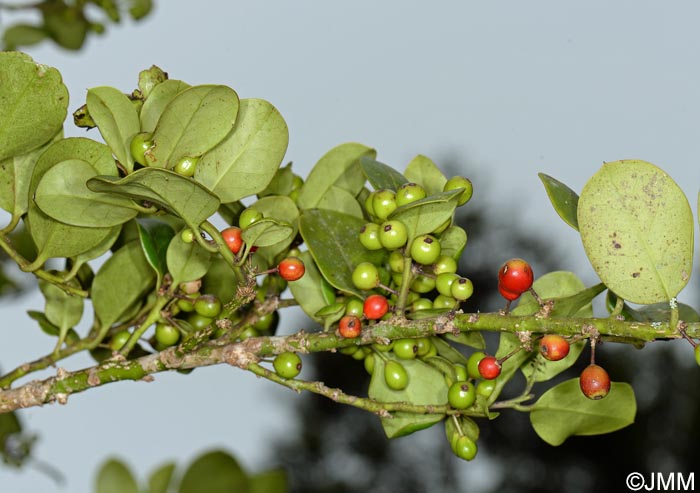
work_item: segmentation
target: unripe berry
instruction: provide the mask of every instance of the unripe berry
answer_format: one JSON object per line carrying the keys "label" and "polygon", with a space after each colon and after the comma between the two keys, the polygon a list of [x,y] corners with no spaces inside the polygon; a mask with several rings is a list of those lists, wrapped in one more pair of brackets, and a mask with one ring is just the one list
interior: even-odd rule
{"label": "unripe berry", "polygon": [[408,386],[409,380],[408,374],[403,366],[395,360],[388,360],[385,365],[384,370],[384,374],[386,385],[393,390],[403,390]]}
{"label": "unripe berry", "polygon": [[380,282],[379,273],[377,267],[373,264],[369,262],[362,262],[357,265],[353,272],[352,277],[353,284],[359,289],[364,290],[371,290],[378,286]]}
{"label": "unripe berry", "polygon": [[383,248],[379,235],[380,231],[380,226],[374,223],[366,223],[360,230],[359,238],[362,245],[369,250],[378,250]]}
{"label": "unripe berry", "polygon": [[396,202],[398,206],[400,206],[417,201],[426,197],[426,193],[425,189],[421,186],[415,183],[406,183],[399,188],[396,193]]}
{"label": "unripe berry", "polygon": [[452,283],[451,288],[451,296],[460,301],[464,301],[468,299],[472,296],[474,290],[473,285],[470,279],[460,277]]}
{"label": "unripe berry", "polygon": [[252,208],[247,208],[241,212],[238,221],[240,229],[245,229],[254,223],[258,221],[263,218],[263,214],[260,212]]}
{"label": "unripe berry", "polygon": [[395,250],[405,245],[408,238],[407,230],[403,223],[399,221],[393,220],[391,221],[387,221],[382,224],[379,229],[379,239],[383,247],[389,250]]}
{"label": "unripe berry", "polygon": [[433,267],[433,272],[435,275],[439,275],[443,273],[455,273],[457,270],[457,262],[453,258],[446,255],[441,255],[436,261]]}
{"label": "unripe berry", "polygon": [[190,177],[194,176],[199,157],[184,157],[178,161],[172,169],[181,176]]}
{"label": "unripe berry", "polygon": [[495,357],[491,356],[486,356],[481,359],[478,365],[479,375],[486,380],[492,380],[496,378],[500,375],[501,371],[501,365]]}
{"label": "unripe berry", "polygon": [[453,448],[453,452],[460,458],[468,461],[473,460],[477,453],[477,446],[475,442],[466,436],[460,436],[456,441]]}
{"label": "unripe berry", "polygon": [[283,352],[276,356],[273,362],[274,368],[278,375],[284,378],[289,379],[295,378],[300,372],[302,368],[302,363],[300,358],[296,353],[290,352]]}
{"label": "unripe berry", "polygon": [[448,401],[451,407],[458,409],[465,409],[473,405],[476,399],[476,391],[474,386],[471,382],[465,381],[459,381],[452,384],[448,392]]}
{"label": "unripe berry", "polygon": [[458,201],[459,206],[466,204],[471,198],[473,193],[473,186],[470,180],[464,177],[458,176],[454,176],[448,180],[444,186],[443,190],[446,191],[455,190],[461,188],[465,190],[460,195]]}
{"label": "unripe berry", "polygon": [[434,237],[430,235],[420,235],[414,239],[411,245],[410,254],[414,261],[424,265],[429,265],[434,263],[439,258],[441,251],[441,247],[439,241]]}
{"label": "unripe berry", "polygon": [[472,378],[476,379],[481,377],[478,367],[481,360],[486,356],[484,352],[478,351],[471,354],[468,359],[467,363],[467,367],[468,375]]}
{"label": "unripe berry", "polygon": [[445,296],[452,296],[451,291],[451,287],[454,281],[460,277],[455,273],[442,273],[437,276],[435,283],[435,287],[439,293]]}
{"label": "unripe berry", "polygon": [[611,385],[610,377],[606,371],[601,367],[595,364],[591,364],[583,370],[580,376],[580,387],[584,395],[589,399],[596,400],[604,398],[609,392]]}
{"label": "unripe berry", "polygon": [[700,366],[700,345],[696,345],[694,349],[695,359],[698,366]]}
{"label": "unripe berry", "polygon": [[372,208],[376,217],[382,220],[384,220],[398,207],[395,198],[395,193],[391,190],[386,189],[375,191],[372,200]]}
{"label": "unripe berry", "polygon": [[558,361],[564,358],[568,355],[570,348],[568,341],[563,337],[559,335],[547,334],[540,341],[539,348],[540,346],[540,352],[545,359],[552,361]]}

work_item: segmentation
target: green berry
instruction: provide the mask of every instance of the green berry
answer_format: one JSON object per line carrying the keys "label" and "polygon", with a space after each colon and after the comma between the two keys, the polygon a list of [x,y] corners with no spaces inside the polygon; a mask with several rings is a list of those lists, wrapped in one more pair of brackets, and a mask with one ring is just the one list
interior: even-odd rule
{"label": "green berry", "polygon": [[455,454],[458,457],[465,460],[470,461],[476,456],[477,452],[477,446],[475,442],[466,436],[460,436],[458,440],[455,443],[453,450]]}
{"label": "green berry", "polygon": [[189,228],[187,228],[182,231],[180,235],[183,242],[188,243],[192,243],[195,239],[195,234],[193,230]]}
{"label": "green berry", "polygon": [[465,204],[471,199],[473,192],[473,186],[470,180],[464,177],[460,176],[454,176],[448,180],[444,186],[443,191],[447,191],[459,189],[464,189],[458,200],[458,205],[460,206]]}
{"label": "green berry", "polygon": [[454,368],[456,376],[456,380],[459,382],[468,380],[468,374],[466,366],[462,364],[456,363],[455,365],[454,363]]}
{"label": "green berry", "polygon": [[152,139],[152,133],[144,132],[135,135],[131,140],[130,145],[130,151],[134,161],[143,166],[147,165],[145,157],[145,152],[153,146],[154,142]]}
{"label": "green berry", "polygon": [[396,356],[402,359],[415,359],[418,354],[418,345],[415,339],[405,338],[396,340],[394,344],[393,351]]}
{"label": "green berry", "polygon": [[389,250],[395,250],[406,244],[408,237],[407,229],[403,223],[399,221],[393,220],[391,221],[387,221],[382,224],[379,229],[379,239],[383,247]]}
{"label": "green berry", "polygon": [[425,189],[421,186],[415,183],[406,183],[399,188],[396,193],[396,202],[398,206],[402,206],[416,201],[422,199],[426,197],[426,193]]}
{"label": "green berry", "polygon": [[465,409],[473,405],[476,399],[476,391],[474,385],[468,381],[459,381],[452,384],[448,392],[448,401],[451,407],[458,409]]}
{"label": "green berry", "polygon": [[440,255],[433,266],[433,271],[435,275],[439,275],[443,273],[455,273],[457,270],[457,262],[453,258],[446,255]]}
{"label": "green berry", "polygon": [[199,297],[199,293],[193,293],[184,298],[179,298],[177,301],[177,307],[182,311],[188,313],[192,312],[195,310],[194,306],[195,300]]}
{"label": "green berry", "polygon": [[424,310],[433,309],[433,303],[431,299],[425,298],[420,298],[411,304],[410,309],[413,312]]}
{"label": "green berry", "polygon": [[375,191],[372,203],[372,207],[374,211],[373,215],[381,220],[385,220],[397,207],[395,196],[395,193],[391,190],[386,189]]}
{"label": "green berry", "polygon": [[260,334],[254,328],[249,326],[244,329],[239,335],[239,340],[244,341],[248,339],[254,337],[256,337]]}
{"label": "green berry", "polygon": [[411,245],[410,254],[414,261],[423,265],[429,265],[435,263],[439,257],[441,252],[441,247],[439,241],[434,237],[430,235],[420,235],[414,239]]}
{"label": "green berry", "polygon": [[369,250],[378,250],[383,248],[382,244],[380,240],[380,226],[374,223],[366,223],[360,230],[359,238],[362,245]]}
{"label": "green berry", "polygon": [[173,168],[173,170],[181,176],[190,177],[194,176],[199,157],[186,157],[188,156],[182,158],[177,162]]}
{"label": "green berry", "polygon": [[696,345],[694,349],[695,359],[698,366],[700,366],[700,345]]}
{"label": "green berry", "polygon": [[433,301],[433,309],[453,309],[457,307],[458,303],[456,299],[450,296],[447,296],[440,294]]}
{"label": "green berry", "polygon": [[373,354],[369,354],[365,356],[364,361],[364,365],[365,369],[368,373],[368,374],[372,375],[374,370],[375,364],[375,357]]}
{"label": "green berry", "polygon": [[449,228],[452,223],[452,218],[448,218],[448,219],[435,229],[434,229],[432,233],[437,234],[439,235]]}
{"label": "green berry", "polygon": [[364,205],[365,205],[365,209],[369,216],[375,216],[375,214],[373,204],[374,197],[376,193],[377,192],[372,192],[366,197]]}
{"label": "green berry", "polygon": [[404,257],[400,250],[393,250],[389,256],[389,266],[392,272],[397,273],[402,273],[404,269]]}
{"label": "green berry", "polygon": [[427,337],[415,338],[417,349],[416,355],[419,357],[424,357],[429,354],[433,346],[431,339]]}
{"label": "green berry", "polygon": [[127,329],[122,331],[118,332],[111,337],[109,344],[110,349],[113,351],[119,351],[130,338],[131,334]]}
{"label": "green berry", "polygon": [[211,324],[214,318],[207,317],[195,312],[190,315],[187,319],[187,322],[192,326],[194,330],[201,330],[205,328]]}
{"label": "green berry", "polygon": [[157,342],[161,345],[165,347],[172,346],[177,343],[180,337],[180,333],[178,329],[172,325],[161,323],[157,323],[155,330],[155,337]]}
{"label": "green berry", "polygon": [[468,359],[467,364],[467,369],[469,377],[476,379],[481,378],[480,371],[479,373],[478,366],[479,362],[486,356],[484,352],[478,351],[471,354]]}
{"label": "green berry", "polygon": [[435,287],[439,293],[445,296],[452,296],[451,291],[451,287],[455,280],[459,279],[459,276],[455,273],[442,273],[437,276],[435,282]]}
{"label": "green berry", "polygon": [[477,395],[483,396],[485,398],[489,398],[495,389],[496,385],[495,380],[483,380],[478,383],[476,387],[476,391]]}
{"label": "green berry", "polygon": [[467,278],[463,278],[460,277],[452,284],[451,289],[451,296],[460,301],[464,301],[471,297],[474,290],[473,285],[471,280]]}
{"label": "green berry", "polygon": [[356,317],[362,317],[363,313],[364,302],[358,298],[352,296],[346,303],[345,315],[352,315]]}
{"label": "green berry", "polygon": [[247,208],[241,212],[238,220],[238,224],[241,229],[245,229],[254,223],[262,219],[264,214],[252,208]]}
{"label": "green berry", "polygon": [[222,304],[219,298],[213,295],[202,295],[194,302],[194,309],[199,315],[210,318],[215,318],[222,312]]}
{"label": "green berry", "polygon": [[273,365],[276,372],[281,378],[291,379],[296,377],[300,372],[302,368],[302,363],[300,358],[295,352],[284,352],[277,355],[273,361]]}
{"label": "green berry", "polygon": [[271,312],[258,317],[256,321],[251,326],[259,332],[264,332],[270,330],[274,323],[278,317],[277,312]]}
{"label": "green berry", "polygon": [[409,378],[404,366],[393,360],[388,360],[385,365],[384,370],[384,376],[386,384],[390,389],[397,390],[403,390],[408,386]]}
{"label": "green berry", "polygon": [[378,286],[380,282],[379,273],[377,267],[373,264],[369,262],[362,262],[356,266],[353,272],[352,277],[353,284],[359,289],[364,290],[371,290]]}
{"label": "green berry", "polygon": [[413,280],[410,287],[411,290],[417,293],[428,293],[435,288],[435,279],[422,274],[418,274]]}

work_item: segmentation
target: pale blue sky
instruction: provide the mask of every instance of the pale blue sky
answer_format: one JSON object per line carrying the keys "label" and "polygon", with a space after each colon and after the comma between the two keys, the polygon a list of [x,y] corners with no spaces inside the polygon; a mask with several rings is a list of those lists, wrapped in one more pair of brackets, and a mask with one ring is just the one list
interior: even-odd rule
{"label": "pale blue sky", "polygon": [[[324,2],[307,0],[248,2],[157,0],[157,9],[144,23],[116,28],[75,55],[47,45],[30,51],[37,61],[60,68],[71,95],[71,111],[82,104],[88,87],[111,84],[127,92],[134,88],[138,71],[154,63],[188,83],[220,83],[232,86],[243,97],[263,97],[277,106],[290,126],[290,144],[287,156],[303,172],[330,148],[345,141],[358,141],[378,148],[380,160],[402,169],[415,154],[427,154],[439,163],[449,156],[480,172],[475,182],[475,201],[517,216],[534,235],[547,235],[570,255],[571,266],[590,283],[594,279],[577,236],[553,212],[537,176],[539,170],[555,176],[578,191],[603,162],[632,157],[648,160],[664,168],[684,188],[694,210],[700,179],[698,125],[700,110],[700,36],[696,27],[700,12],[697,2],[605,1],[570,2],[552,1],[384,1]],[[249,467],[265,456],[264,441],[286,429],[285,407],[299,397],[229,368],[204,369],[189,375],[158,375],[154,383],[125,383],[108,386],[71,398],[68,405],[27,410],[22,414],[31,429],[42,433],[37,455],[66,472],[72,493],[88,493],[95,468],[109,454],[128,456],[142,476],[165,458],[185,462],[201,450],[219,445],[236,452]],[[0,359],[5,369],[50,350],[52,344],[24,315],[24,310],[42,308],[41,299],[34,295],[0,304],[1,317],[13,321],[0,327]],[[14,493],[52,491],[54,487],[43,475],[0,468],[2,490]],[[71,368],[88,363],[84,360],[66,362]],[[175,431],[172,423],[186,423]]]}

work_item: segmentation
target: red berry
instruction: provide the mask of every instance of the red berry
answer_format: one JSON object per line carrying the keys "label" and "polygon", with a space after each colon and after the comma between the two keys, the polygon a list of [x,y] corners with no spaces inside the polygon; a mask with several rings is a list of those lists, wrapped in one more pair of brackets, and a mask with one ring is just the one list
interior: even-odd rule
{"label": "red berry", "polygon": [[232,253],[236,254],[240,251],[243,244],[243,241],[241,236],[242,232],[241,228],[235,227],[230,227],[221,231],[221,235],[228,247]]}
{"label": "red berry", "polygon": [[524,260],[516,258],[506,261],[499,270],[498,279],[499,286],[502,290],[510,293],[519,295],[527,291],[532,287],[534,276],[531,266]]}
{"label": "red berry", "polygon": [[570,346],[567,340],[563,336],[550,334],[544,336],[540,341],[540,352],[545,359],[552,361],[558,361],[566,357],[569,352]]}
{"label": "red berry", "polygon": [[339,331],[341,336],[345,338],[354,338],[359,336],[361,332],[362,325],[361,320],[357,317],[353,315],[347,315],[340,319],[339,326]]}
{"label": "red berry", "polygon": [[584,395],[589,399],[596,400],[604,398],[609,392],[611,385],[610,378],[607,372],[601,367],[595,364],[591,364],[583,370],[580,376],[580,387]]}
{"label": "red berry", "polygon": [[506,300],[513,301],[520,297],[520,293],[514,293],[505,289],[499,282],[498,287],[499,292]]}
{"label": "red berry", "polygon": [[387,312],[389,307],[387,299],[384,296],[377,294],[369,295],[364,302],[363,308],[363,312],[366,318],[370,320],[377,320],[382,318]]}
{"label": "red berry", "polygon": [[500,375],[501,371],[501,365],[495,357],[491,356],[486,356],[481,359],[478,365],[479,374],[486,380],[492,380],[496,378]]}
{"label": "red berry", "polygon": [[296,257],[287,257],[280,262],[278,266],[278,272],[282,278],[288,281],[295,281],[301,278],[305,272],[305,266],[302,260]]}

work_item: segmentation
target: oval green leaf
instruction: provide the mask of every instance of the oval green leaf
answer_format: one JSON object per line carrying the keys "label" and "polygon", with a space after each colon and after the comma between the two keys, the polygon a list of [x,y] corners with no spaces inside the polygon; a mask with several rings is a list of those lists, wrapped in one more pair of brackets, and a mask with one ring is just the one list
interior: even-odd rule
{"label": "oval green leaf", "polygon": [[196,230],[200,224],[206,220],[218,210],[219,200],[201,185],[190,179],[168,170],[152,168],[143,168],[121,179],[101,176],[89,180],[87,185],[90,190],[97,192],[117,194],[134,200],[151,202],[165,209],[184,220],[191,227]]}
{"label": "oval green leaf", "polygon": [[304,250],[300,257],[305,265],[305,274],[298,280],[287,284],[295,300],[298,301],[302,309],[310,318],[319,323],[323,323],[323,317],[317,313],[328,305],[327,304],[324,297],[322,284],[323,278],[310,252]]}
{"label": "oval green leaf", "polygon": [[261,247],[265,247],[275,245],[290,239],[295,229],[291,225],[271,219],[264,218],[252,224],[242,232],[242,239],[246,244]]}
{"label": "oval green leaf", "polygon": [[366,178],[360,166],[359,160],[363,157],[376,158],[376,151],[361,144],[355,143],[346,143],[333,148],[322,157],[314,166],[300,190],[297,202],[300,209],[306,209],[317,208],[323,196],[329,192],[333,186],[344,189],[354,196],[358,194],[364,185]]}
{"label": "oval green leaf", "polygon": [[43,212],[53,218],[69,225],[87,227],[108,227],[120,225],[135,217],[139,211],[134,209],[131,200],[122,196],[105,193],[96,193],[87,188],[86,182],[98,174],[89,163],[78,159],[71,159],[57,164],[50,168],[43,176],[37,188],[35,195],[36,203]]}
{"label": "oval green leaf", "polygon": [[167,266],[166,255],[171,241],[175,234],[174,229],[168,224],[159,220],[146,218],[138,221],[138,225],[139,239],[146,259],[157,275],[159,285],[162,278],[167,272]]}
{"label": "oval green leaf", "polygon": [[155,86],[151,92],[146,98],[140,112],[141,131],[153,133],[163,112],[168,105],[178,94],[191,87],[189,84],[179,80],[167,80]]}
{"label": "oval green leaf", "polygon": [[235,123],[239,105],[238,97],[234,90],[228,87],[219,85],[202,85],[189,88],[176,95],[168,104],[159,119],[153,135],[154,145],[146,153],[146,159],[152,166],[172,168],[182,157],[197,157],[212,149],[228,135]]}
{"label": "oval green leaf", "polygon": [[97,125],[104,140],[111,149],[118,160],[130,173],[133,169],[134,161],[130,149],[131,138],[140,131],[140,123],[138,114],[134,105],[127,96],[115,88],[106,86],[89,89],[86,100],[89,114]]}
{"label": "oval green leaf", "polygon": [[124,317],[129,314],[133,307],[145,300],[147,293],[155,286],[156,276],[146,259],[139,241],[131,241],[118,250],[101,266],[94,279],[90,293],[96,315],[103,327],[110,326],[116,322],[123,321]]}
{"label": "oval green leaf", "polygon": [[442,172],[434,162],[425,156],[421,155],[417,155],[407,166],[404,175],[409,181],[419,184],[426,190],[427,195],[434,195],[443,191],[447,179]]}
{"label": "oval green leaf", "polygon": [[451,226],[440,235],[441,254],[448,256],[456,260],[459,260],[467,243],[467,234],[465,230],[458,226]]}
{"label": "oval green leaf", "polygon": [[352,194],[345,190],[336,186],[331,186],[327,192],[319,201],[316,208],[332,210],[360,218],[364,218],[362,207],[356,198]]}
{"label": "oval green leaf", "polygon": [[223,203],[232,202],[265,190],[281,164],[287,148],[289,136],[287,125],[278,110],[268,102],[260,99],[245,99],[240,102],[240,107],[233,131],[221,142],[203,156],[198,163],[195,173],[195,179],[214,192]]}
{"label": "oval green leaf", "polygon": [[200,493],[204,492],[211,493],[249,493],[250,489],[247,476],[236,460],[226,452],[220,451],[213,451],[198,457],[189,467],[182,478],[179,489],[179,493]]}
{"label": "oval green leaf", "polygon": [[604,164],[585,186],[580,196],[578,208],[578,222],[585,251],[594,269],[603,282],[619,296],[634,303],[649,304],[673,299],[685,286],[691,274],[693,251],[693,217],[688,201],[680,188],[667,174],[651,163],[635,160],[623,160]]}
{"label": "oval green leaf", "polygon": [[594,400],[586,398],[581,391],[578,378],[574,378],[555,386],[543,394],[534,406],[530,415],[531,423],[536,433],[547,443],[554,446],[561,445],[569,436],[586,436],[610,433],[632,424],[636,414],[636,402],[632,387],[625,383],[613,382],[609,393],[604,399]]}
{"label": "oval green leaf", "polygon": [[404,176],[393,168],[368,156],[364,156],[359,159],[361,167],[370,184],[374,187],[375,190],[388,189],[395,191],[402,185],[409,182]]}
{"label": "oval green leaf", "polygon": [[352,272],[359,263],[367,261],[380,265],[383,259],[382,251],[370,251],[363,247],[359,240],[358,232],[365,223],[362,219],[333,211],[321,209],[311,209],[303,212],[300,219],[300,232],[323,276],[329,283],[337,289],[364,298],[364,293],[356,288],[352,281]]}
{"label": "oval green leaf", "polygon": [[59,132],[67,115],[68,100],[68,92],[58,71],[47,66],[35,63],[30,56],[17,52],[0,52],[0,113],[2,120],[0,127],[0,162],[10,157],[25,154],[47,142]]}
{"label": "oval green leaf", "polygon": [[211,264],[211,253],[207,251],[196,242],[187,243],[182,240],[181,235],[177,235],[172,238],[166,254],[166,260],[168,271],[172,275],[174,285],[199,279],[205,275]]}
{"label": "oval green leaf", "polygon": [[[399,391],[390,389],[386,384],[384,377],[384,367],[385,363],[383,358],[375,358],[375,366],[370,383],[368,393],[369,397],[380,402],[409,402],[416,405],[445,405],[447,401],[447,385],[441,372],[419,360],[401,360],[390,353],[385,353],[386,358],[396,361],[404,366],[409,378],[408,386],[404,389]],[[391,418],[381,418],[381,423],[388,438],[400,437],[431,426],[442,420],[445,416],[438,414],[427,414],[423,415],[400,412],[393,412]]]}
{"label": "oval green leaf", "polygon": [[[49,322],[60,329],[60,333],[65,333],[68,329],[72,328],[79,323],[82,317],[84,306],[84,301],[82,297],[66,293],[66,291],[55,285],[43,280],[39,280],[39,287],[45,299],[45,315]],[[75,286],[78,283],[70,283]]]}
{"label": "oval green leaf", "polygon": [[414,238],[420,235],[430,233],[441,226],[452,217],[457,206],[457,202],[462,190],[460,189],[441,193],[407,204],[396,209],[389,217],[389,219],[401,221],[406,227],[408,233],[409,243]]}
{"label": "oval green leaf", "polygon": [[122,462],[112,459],[104,463],[100,469],[97,476],[95,489],[96,493],[138,493],[139,489],[135,479],[127,467]]}
{"label": "oval green leaf", "polygon": [[264,259],[268,264],[272,265],[275,261],[275,257],[286,250],[296,236],[298,231],[298,226],[299,212],[296,205],[293,200],[286,196],[270,196],[259,199],[249,207],[262,213],[264,217],[273,219],[283,224],[288,224],[292,226],[293,230],[291,235],[285,240],[273,245],[259,248],[255,255]]}
{"label": "oval green leaf", "polygon": [[148,493],[168,493],[169,491],[176,465],[173,463],[166,463],[160,467],[149,476],[148,484],[149,488]]}
{"label": "oval green leaf", "polygon": [[562,220],[574,229],[579,231],[577,215],[579,196],[573,190],[563,183],[544,173],[539,173],[538,175],[544,185],[548,196],[555,210]]}

